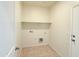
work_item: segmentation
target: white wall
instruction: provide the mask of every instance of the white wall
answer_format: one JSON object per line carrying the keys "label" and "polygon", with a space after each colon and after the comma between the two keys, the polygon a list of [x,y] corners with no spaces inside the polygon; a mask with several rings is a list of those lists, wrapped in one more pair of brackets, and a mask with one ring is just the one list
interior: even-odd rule
{"label": "white wall", "polygon": [[23,12],[22,16],[22,18],[23,16],[22,21],[31,22],[50,22],[49,17],[50,17],[49,14],[49,9],[45,7],[35,6],[25,6],[21,9],[23,9],[22,12]]}
{"label": "white wall", "polygon": [[58,2],[53,6],[52,6],[51,10],[50,14],[51,12],[51,20],[52,24],[50,28],[50,36],[49,45],[61,56],[71,56],[72,50],[71,40],[72,28],[72,7],[76,5],[79,5],[79,2],[71,2],[67,1],[69,2]]}
{"label": "white wall", "polygon": [[16,3],[12,2],[1,2],[0,0],[0,56],[6,56],[9,52],[12,47],[15,46],[15,5],[14,4]]}
{"label": "white wall", "polygon": [[[50,22],[49,16],[50,17],[49,13],[49,9],[46,7],[34,6],[30,6],[24,5],[26,6],[22,5],[22,17],[21,21],[28,22],[39,22],[37,23],[26,23],[26,25],[24,25],[25,29],[22,29],[21,36],[22,36],[21,40],[22,38],[22,46],[24,47],[28,47],[42,45],[47,45],[48,44],[49,34],[49,27],[48,29],[49,25],[50,24],[43,24],[46,22]],[[40,37],[44,38],[44,39],[43,43],[39,43],[39,39]],[[32,33],[28,32],[31,30],[34,32]],[[48,34],[43,34],[46,32]],[[23,26],[22,23],[21,25]],[[41,24],[41,22],[42,22],[42,23]]]}
{"label": "white wall", "polygon": [[71,18],[70,20],[71,15],[71,11],[70,6],[71,5],[70,2],[57,2],[51,9],[51,13],[50,11],[51,15],[51,20],[52,24],[50,30],[50,34],[51,32],[50,36],[51,38],[49,44],[52,48],[56,50],[57,53],[61,56],[69,56],[69,50],[70,46],[69,48],[70,44],[70,22]]}
{"label": "white wall", "polygon": [[[49,28],[50,24],[40,23],[22,23],[22,36],[21,34],[22,38],[22,46],[25,47],[29,47],[43,45],[47,45],[48,44],[49,34]],[[41,43],[39,42],[39,38],[43,38],[43,42]],[[33,32],[30,32],[31,31]]]}
{"label": "white wall", "polygon": [[21,15],[22,10],[21,6],[21,2],[17,1],[16,3],[15,1],[15,16],[16,22],[15,20],[16,24],[16,46],[18,47],[22,47],[22,45],[21,42],[22,44],[21,37],[21,19],[22,15],[21,17],[22,13]]}

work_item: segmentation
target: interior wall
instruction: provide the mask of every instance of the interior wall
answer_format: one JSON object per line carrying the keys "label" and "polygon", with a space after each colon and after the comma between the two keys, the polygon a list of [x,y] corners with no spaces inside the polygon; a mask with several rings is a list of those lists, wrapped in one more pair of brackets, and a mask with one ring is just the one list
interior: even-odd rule
{"label": "interior wall", "polygon": [[4,1],[6,2],[2,1],[2,3],[0,0],[0,57],[2,57],[7,56],[10,50],[14,47],[15,47],[15,39],[16,41],[15,34],[15,2],[10,2],[6,1],[8,2]]}
{"label": "interior wall", "polygon": [[[51,24],[39,23],[22,23],[22,46],[25,47],[29,47],[43,45],[48,45],[49,33],[49,25]],[[40,38],[43,38],[43,41],[41,43]]]}
{"label": "interior wall", "polygon": [[70,42],[70,22],[71,18],[70,20],[71,14],[70,3],[72,2],[58,2],[53,6],[51,8],[51,13],[50,11],[51,15],[51,21],[52,23],[50,29],[50,36],[49,45],[61,56],[69,56]]}
{"label": "interior wall", "polygon": [[21,2],[17,1],[16,3],[15,1],[15,16],[16,22],[15,20],[16,24],[16,46],[18,47],[22,47],[22,43],[21,45],[22,42],[21,37],[21,16],[22,18],[21,14],[22,16],[21,12],[22,12]]}
{"label": "interior wall", "polygon": [[23,6],[22,10],[23,8],[22,13],[22,21],[31,22],[49,22],[50,21],[49,16],[50,18],[49,13],[49,9],[46,7],[34,6]]}
{"label": "interior wall", "polygon": [[[48,39],[49,39],[49,28],[48,27],[49,27],[49,24],[48,23],[51,20],[49,18],[50,16],[49,16],[49,9],[47,7],[40,7],[40,6],[22,6],[22,20],[21,20],[22,22],[26,22],[26,25],[24,25],[25,29],[22,29],[21,36],[23,37],[21,38],[23,43],[22,44],[23,47],[39,46],[39,45],[47,45],[48,44]],[[39,43],[39,38],[43,38],[44,39],[42,43]],[[30,30],[33,31],[33,33],[30,33]],[[31,23],[27,23],[27,22],[31,22]],[[38,23],[35,23],[35,22],[38,22]],[[44,24],[44,23],[47,23],[47,24]],[[22,24],[21,25],[23,26]],[[45,33],[47,33],[45,34]],[[33,23],[34,22],[34,23]],[[28,29],[27,28],[28,28]]]}

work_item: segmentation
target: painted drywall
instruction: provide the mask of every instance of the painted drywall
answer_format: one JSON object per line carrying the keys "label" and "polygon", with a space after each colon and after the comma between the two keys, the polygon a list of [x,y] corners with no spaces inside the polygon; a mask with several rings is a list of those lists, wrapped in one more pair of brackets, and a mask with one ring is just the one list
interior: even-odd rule
{"label": "painted drywall", "polygon": [[[22,30],[21,30],[21,36],[23,37],[21,39],[22,39],[22,47],[32,47],[32,46],[38,46],[38,45],[47,45],[48,44],[48,39],[49,39],[49,28],[48,27],[49,27],[49,24],[44,24],[44,23],[47,23],[50,22],[50,20],[49,17],[51,16],[49,15],[49,9],[47,7],[41,7],[41,6],[26,6],[26,5],[22,5],[22,19],[21,20],[22,22],[26,22],[26,25],[23,25],[21,24],[22,27],[21,28]],[[39,38],[43,38],[45,40],[42,43],[39,43]],[[33,33],[30,33],[30,30],[32,30],[33,31]],[[27,23],[27,22],[31,22],[31,23]],[[38,22],[38,23],[35,23],[35,22]],[[23,27],[26,27],[23,29]],[[34,22],[34,23],[33,23]],[[45,33],[46,33],[46,34]]]}
{"label": "painted drywall", "polygon": [[51,10],[50,14],[51,12],[51,20],[52,24],[50,28],[50,34],[51,32],[50,36],[49,45],[61,56],[71,56],[72,50],[71,52],[72,47],[71,49],[72,44],[71,46],[71,41],[72,27],[72,7],[79,4],[79,2],[58,2],[53,6],[52,6]]}
{"label": "painted drywall", "polygon": [[22,10],[21,6],[21,2],[17,1],[16,3],[15,1],[15,16],[16,22],[15,20],[16,24],[16,46],[21,48],[22,46],[22,45],[21,42],[22,44],[21,37],[21,17],[22,13],[21,15]]}
{"label": "painted drywall", "polygon": [[21,17],[22,13],[21,15],[22,11],[22,6],[20,1],[16,1],[15,4],[15,12],[16,22],[21,22]]}
{"label": "painted drywall", "polygon": [[51,13],[50,11],[51,15],[51,20],[52,24],[50,30],[50,34],[51,32],[50,37],[51,37],[50,40],[49,45],[55,50],[56,50],[57,53],[61,56],[69,56],[69,47],[70,43],[69,45],[70,41],[70,20],[71,14],[70,10],[71,12],[70,5],[69,3],[71,2],[57,2],[51,9]]}
{"label": "painted drywall", "polygon": [[[24,22],[26,23],[22,23],[22,33],[21,31],[22,35],[21,34],[22,38],[22,46],[25,47],[29,47],[43,45],[47,45],[48,44],[49,34],[49,30],[50,24],[42,23],[28,23]],[[40,37],[41,38],[43,38],[43,42],[39,42]]]}
{"label": "painted drywall", "polygon": [[7,56],[10,50],[14,45],[15,47],[15,2],[7,2],[9,1],[5,2],[1,2],[0,0],[0,56],[2,57],[3,56]]}
{"label": "painted drywall", "polygon": [[45,7],[35,6],[23,6],[22,10],[23,8],[22,13],[22,21],[31,22],[50,22],[49,16],[50,18],[49,13],[49,9]]}

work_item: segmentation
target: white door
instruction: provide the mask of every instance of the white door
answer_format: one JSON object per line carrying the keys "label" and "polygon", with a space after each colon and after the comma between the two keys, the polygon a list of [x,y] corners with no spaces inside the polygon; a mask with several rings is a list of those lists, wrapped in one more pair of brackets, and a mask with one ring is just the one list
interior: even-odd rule
{"label": "white door", "polygon": [[79,6],[75,6],[77,7],[73,7],[73,11],[72,22],[72,56],[75,57],[79,57]]}

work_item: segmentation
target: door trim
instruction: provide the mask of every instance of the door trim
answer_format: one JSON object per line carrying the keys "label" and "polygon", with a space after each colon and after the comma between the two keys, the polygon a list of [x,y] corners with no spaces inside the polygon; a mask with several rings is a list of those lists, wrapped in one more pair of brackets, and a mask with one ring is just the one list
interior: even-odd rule
{"label": "door trim", "polygon": [[[73,5],[71,9],[71,35],[72,37],[73,31],[73,9],[79,6],[79,4],[75,4],[77,5]],[[73,57],[72,52],[72,38],[71,36],[70,39],[70,48],[71,52],[70,50],[70,56]]]}

